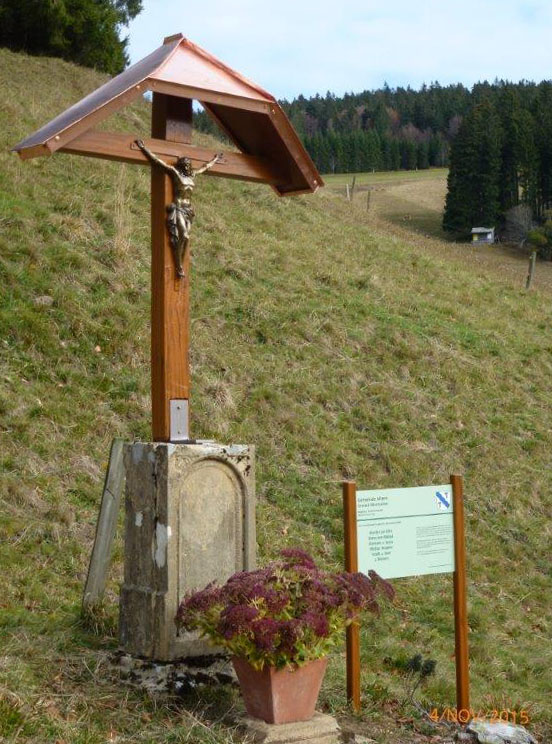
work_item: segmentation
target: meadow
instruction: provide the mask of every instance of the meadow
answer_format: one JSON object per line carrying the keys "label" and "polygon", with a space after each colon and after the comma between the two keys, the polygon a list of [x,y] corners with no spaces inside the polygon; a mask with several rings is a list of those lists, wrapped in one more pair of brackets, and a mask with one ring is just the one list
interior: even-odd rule
{"label": "meadow", "polygon": [[[259,557],[266,562],[283,546],[302,545],[329,569],[343,564],[340,480],[353,477],[365,489],[444,482],[452,471],[464,474],[466,494],[472,705],[479,710],[527,711],[530,730],[543,741],[552,734],[550,519],[552,505],[550,377],[552,372],[550,266],[539,263],[534,289],[524,291],[526,258],[502,246],[478,247],[446,241],[439,228],[445,173],[426,171],[415,174],[370,174],[350,204],[343,196],[343,183],[333,179],[314,196],[279,199],[268,188],[206,176],[198,187],[193,240],[192,347],[192,433],[197,437],[256,444]],[[103,76],[56,60],[30,58],[0,50],[0,79],[5,102],[0,114],[0,414],[1,420],[0,553],[3,587],[0,603],[0,741],[81,744],[112,742],[238,742],[235,723],[241,704],[234,689],[213,690],[178,699],[154,699],[123,685],[109,660],[117,645],[117,593],[121,575],[122,541],[119,532],[105,605],[94,617],[82,617],[80,604],[111,438],[149,439],[149,175],[147,169],[62,155],[22,163],[7,148],[101,83]],[[451,576],[444,575],[396,580],[397,602],[362,627],[363,713],[354,717],[345,705],[343,652],[334,654],[320,705],[377,742],[427,741],[444,730],[428,721],[425,711],[455,705]],[[418,653],[437,661],[436,672],[409,698],[412,685],[404,663]],[[149,105],[143,101],[117,116],[111,127],[146,134]],[[373,187],[368,210],[364,186]]]}

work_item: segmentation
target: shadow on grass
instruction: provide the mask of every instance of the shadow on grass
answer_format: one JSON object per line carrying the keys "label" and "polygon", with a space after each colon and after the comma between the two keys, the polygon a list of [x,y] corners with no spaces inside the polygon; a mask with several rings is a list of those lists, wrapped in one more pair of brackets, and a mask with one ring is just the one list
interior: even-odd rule
{"label": "shadow on grass", "polygon": [[402,210],[382,213],[382,217],[390,223],[418,234],[431,237],[448,242],[454,242],[450,235],[443,230],[441,222],[442,218],[441,214],[437,212],[423,211],[417,212],[413,210],[408,211]]}

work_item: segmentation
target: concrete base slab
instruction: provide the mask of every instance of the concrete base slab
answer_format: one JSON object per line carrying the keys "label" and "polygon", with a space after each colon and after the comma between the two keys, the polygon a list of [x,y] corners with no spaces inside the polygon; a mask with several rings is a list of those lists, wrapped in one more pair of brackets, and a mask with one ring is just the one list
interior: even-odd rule
{"label": "concrete base slab", "polygon": [[252,718],[247,716],[242,719],[242,727],[250,740],[256,744],[339,744],[341,740],[339,727],[336,719],[331,716],[317,712],[311,720],[277,725],[267,723],[261,720]]}
{"label": "concrete base slab", "polygon": [[225,445],[205,443],[137,443],[124,445],[124,460],[126,479],[125,558],[124,580],[120,597],[120,644],[125,653],[158,661],[162,661],[214,653],[214,649],[194,633],[179,632],[175,624],[178,605],[185,594],[202,588],[212,581],[223,583],[235,572],[254,569],[256,556],[255,513],[254,449],[246,445]]}

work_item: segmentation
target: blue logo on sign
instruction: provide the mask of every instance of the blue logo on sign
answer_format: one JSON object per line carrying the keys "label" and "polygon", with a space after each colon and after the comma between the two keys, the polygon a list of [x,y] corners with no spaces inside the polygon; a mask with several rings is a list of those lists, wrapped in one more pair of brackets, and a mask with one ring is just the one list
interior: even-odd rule
{"label": "blue logo on sign", "polygon": [[441,492],[437,491],[436,493],[437,503],[437,507],[442,510],[449,510],[451,503],[450,496],[448,492]]}

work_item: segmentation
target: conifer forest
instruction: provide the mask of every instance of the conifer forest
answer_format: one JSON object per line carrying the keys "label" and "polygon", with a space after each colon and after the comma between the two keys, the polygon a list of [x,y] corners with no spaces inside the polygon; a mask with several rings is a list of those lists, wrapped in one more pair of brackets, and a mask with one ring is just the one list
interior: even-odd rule
{"label": "conifer forest", "polygon": [[[281,102],[321,173],[357,173],[369,171],[413,170],[434,167],[449,167],[449,187],[443,222],[444,229],[453,233],[465,233],[474,225],[500,225],[507,211],[520,203],[528,205],[533,219],[544,222],[552,202],[552,81],[512,83],[498,80],[492,83],[482,82],[469,88],[461,84],[442,86],[436,82],[418,89],[385,86],[381,89],[338,97],[330,93],[307,98],[301,95],[292,101]],[[215,131],[215,126],[201,113],[198,126],[208,131]]]}

